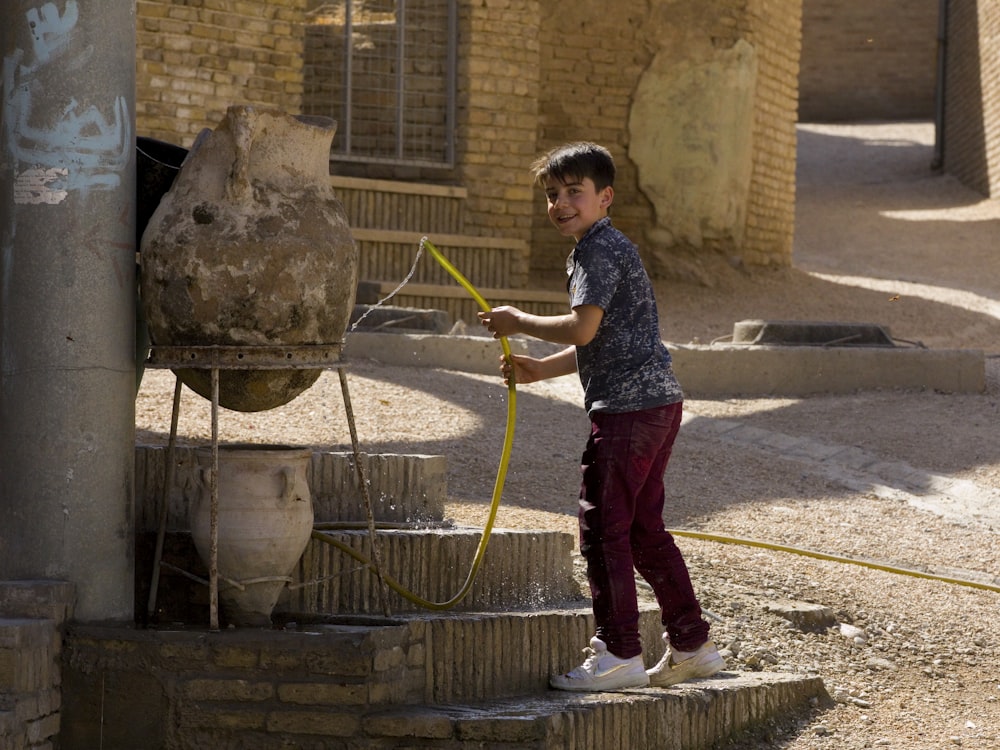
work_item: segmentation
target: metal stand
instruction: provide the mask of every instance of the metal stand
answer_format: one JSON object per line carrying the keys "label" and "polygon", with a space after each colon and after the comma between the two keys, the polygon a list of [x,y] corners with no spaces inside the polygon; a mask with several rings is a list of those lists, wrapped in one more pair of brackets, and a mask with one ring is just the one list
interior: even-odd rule
{"label": "metal stand", "polygon": [[[290,346],[191,346],[153,347],[145,366],[152,369],[207,369],[211,371],[211,436],[209,576],[210,630],[219,630],[218,607],[218,423],[220,370],[243,370],[330,369],[335,366],[338,371],[350,432],[356,470],[366,508],[375,572],[379,580],[380,601],[385,615],[389,614],[367,478],[362,464],[346,375],[341,360],[343,343],[332,345]],[[181,387],[181,380],[176,378],[170,432],[167,448],[165,474],[160,503],[159,524],[147,612],[151,620],[155,613],[166,528],[169,493],[173,482]]]}

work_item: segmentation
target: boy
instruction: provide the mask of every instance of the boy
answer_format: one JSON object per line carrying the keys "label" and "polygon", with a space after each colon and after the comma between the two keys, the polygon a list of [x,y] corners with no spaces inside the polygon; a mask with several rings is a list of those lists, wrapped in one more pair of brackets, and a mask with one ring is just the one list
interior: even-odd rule
{"label": "boy", "polygon": [[[711,640],[681,554],[663,523],[664,473],[681,420],[683,393],[672,372],[671,358],[661,340],[655,299],[636,247],[611,224],[608,212],[613,199],[614,161],[606,148],[590,143],[571,143],[548,152],[531,166],[535,181],[546,193],[549,219],[561,233],[577,241],[568,261],[570,313],[539,317],[506,305],[478,315],[495,338],[519,333],[568,346],[560,352],[540,359],[516,354],[501,366],[505,378],[522,384],[579,372],[592,430],[581,460],[582,478],[579,505],[580,550],[586,561],[596,627],[584,663],[568,672],[551,676],[550,685],[561,690],[596,691],[647,686],[668,686],[691,678],[712,676],[725,666]],[[651,584],[660,606],[667,652],[655,667],[645,671],[638,629],[639,616],[633,567]]]}

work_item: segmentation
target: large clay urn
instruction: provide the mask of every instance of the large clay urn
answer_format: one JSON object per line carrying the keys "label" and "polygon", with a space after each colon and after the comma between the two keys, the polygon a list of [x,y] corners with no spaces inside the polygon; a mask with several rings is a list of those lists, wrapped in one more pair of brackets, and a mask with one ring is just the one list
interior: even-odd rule
{"label": "large clay urn", "polygon": [[[238,444],[219,447],[217,483],[217,564],[220,578],[218,592],[221,609],[230,625],[246,627],[269,627],[271,614],[311,536],[315,517],[306,473],[312,456],[310,449],[271,445]],[[206,566],[210,563],[211,448],[196,449],[200,483],[192,514],[191,531],[195,547]]]}
{"label": "large clay urn", "polygon": [[[336,197],[329,181],[329,151],[337,124],[331,119],[287,115],[280,111],[233,105],[216,129],[203,131],[189,153],[169,192],[162,198],[143,235],[141,246],[141,295],[151,339],[155,346],[289,346],[330,345],[342,342],[355,300],[359,257],[342,204]],[[220,369],[220,404],[229,409],[251,412],[275,408],[292,400],[316,381],[321,369],[265,369],[254,370]],[[177,369],[178,378],[200,395],[211,399],[211,372],[204,369]]]}

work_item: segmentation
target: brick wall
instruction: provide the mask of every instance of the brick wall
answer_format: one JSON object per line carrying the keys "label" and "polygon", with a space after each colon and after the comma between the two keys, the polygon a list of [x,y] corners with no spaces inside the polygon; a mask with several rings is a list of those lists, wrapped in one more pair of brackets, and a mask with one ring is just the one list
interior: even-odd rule
{"label": "brick wall", "polygon": [[[681,256],[733,256],[750,265],[790,265],[794,214],[795,122],[798,65],[800,0],[756,0],[749,3],[719,0],[707,5],[674,6],[652,12],[644,6],[629,6],[621,12],[608,13],[606,2],[579,2],[569,25],[559,7],[547,6],[542,18],[543,39],[557,39],[559,43],[545,49],[541,59],[543,87],[539,127],[539,147],[545,149],[571,139],[594,140],[610,148],[618,168],[613,213],[615,224],[638,244],[648,268],[653,275],[672,275]],[[671,48],[677,56],[691,48],[691,55],[711,56],[710,48],[729,49],[741,39],[753,44],[758,62],[751,187],[743,245],[737,246],[732,238],[706,239],[704,246],[693,248],[679,242],[669,247],[650,233],[655,223],[654,207],[639,189],[637,166],[628,159],[628,127],[632,97],[637,81],[650,64],[657,48]],[[562,278],[566,254],[572,247],[549,226],[540,194],[536,192],[532,244],[532,266],[538,277]]]}
{"label": "brick wall", "polygon": [[[663,252],[709,253],[755,265],[789,264],[794,193],[794,130],[800,0],[718,0],[632,7],[609,14],[605,1],[580,0],[570,21],[558,7],[535,0],[462,0],[459,5],[456,168],[432,173],[411,169],[353,164],[355,176],[446,181],[467,189],[464,222],[466,233],[530,243],[532,256],[520,260],[533,271],[532,285],[539,285],[548,274],[561,279],[568,245],[548,224],[541,195],[531,184],[528,167],[538,152],[569,139],[591,139],[605,144],[615,156],[619,169],[614,212],[616,224],[658,261],[648,264],[654,274],[670,273],[672,264],[661,260]],[[638,168],[628,159],[629,121],[635,87],[659,49],[668,48],[683,56],[690,42],[725,49],[742,40],[754,45],[760,77],[754,124],[753,172],[745,228],[700,247],[671,247],[651,232],[656,220],[653,206],[639,188]],[[296,112],[302,107],[305,0],[229,3],[218,0],[138,0],[137,133],[189,146],[199,131],[218,122],[228,104],[245,101]]]}
{"label": "brick wall", "polygon": [[795,207],[796,111],[798,96],[800,4],[797,0],[754,0],[749,3],[746,18],[746,37],[758,51],[758,72],[753,133],[754,154],[745,239],[740,259],[747,265],[791,265]]}
{"label": "brick wall", "polygon": [[136,122],[137,134],[189,147],[202,129],[219,123],[230,104],[246,103],[299,112],[303,88],[303,40],[300,28],[306,0],[137,0],[137,69]]}
{"label": "brick wall", "polygon": [[72,585],[63,581],[0,581],[0,750],[50,750],[58,745],[62,717],[61,668],[63,627],[72,616],[75,591]]}
{"label": "brick wall", "polygon": [[944,119],[944,169],[969,187],[987,196],[994,197],[1000,192],[1000,70],[1000,59],[995,53],[1000,33],[1000,5],[989,0],[973,2],[951,2],[949,6]]}
{"label": "brick wall", "polygon": [[[803,0],[802,43],[799,114],[800,121],[855,121],[869,119],[898,119],[929,118],[933,115],[935,90],[939,0]],[[973,4],[964,1],[952,5]]]}
{"label": "brick wall", "polygon": [[461,184],[468,189],[465,219],[465,232],[529,240],[533,197],[526,167],[536,152],[538,101],[546,95],[542,90],[538,63],[541,45],[538,0],[485,0],[475,3],[461,1],[459,5],[458,134],[457,158]]}
{"label": "brick wall", "polygon": [[[653,58],[653,52],[644,33],[644,22],[650,12],[644,4],[625,4],[610,12],[607,3],[586,0],[575,5],[571,20],[560,4],[545,4],[542,16],[542,38],[547,40],[540,62],[543,85],[539,109],[538,148],[539,153],[568,141],[589,140],[605,145],[615,159],[617,170],[613,214],[615,225],[642,246],[642,230],[653,222],[653,207],[638,189],[638,172],[627,156],[627,125],[632,92],[640,75]],[[572,241],[560,236],[547,220],[543,194],[537,188],[533,190],[532,269],[564,284],[566,256],[572,248]],[[523,179],[530,180],[527,170],[531,160],[527,158],[521,166]]]}

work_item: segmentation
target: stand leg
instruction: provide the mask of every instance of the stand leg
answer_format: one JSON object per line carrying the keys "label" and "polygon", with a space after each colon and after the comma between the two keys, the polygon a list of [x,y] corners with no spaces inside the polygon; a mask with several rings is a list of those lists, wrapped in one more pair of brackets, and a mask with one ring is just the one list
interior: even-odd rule
{"label": "stand leg", "polygon": [[147,607],[147,621],[151,622],[155,615],[160,575],[168,512],[169,493],[174,480],[176,436],[178,427],[181,390],[181,381],[179,377],[175,377],[175,387],[174,391],[170,432],[165,459],[165,473],[164,482],[161,492],[159,515],[159,524],[155,550],[151,583]]}
{"label": "stand leg", "polygon": [[338,371],[352,443],[355,464],[366,512],[370,539],[372,548],[372,559],[379,585],[378,589],[379,599],[385,618],[389,618],[390,614],[385,584],[382,576],[382,572],[380,548],[377,539],[374,517],[368,483],[360,456],[359,445],[349,392],[346,374],[343,367],[338,367]]}
{"label": "stand leg", "polygon": [[209,577],[210,616],[210,630],[219,631],[218,582],[219,575],[218,566],[218,420],[219,398],[219,368],[212,368],[211,374],[212,408],[211,420],[212,442],[211,447],[212,463],[210,481],[210,532]]}

